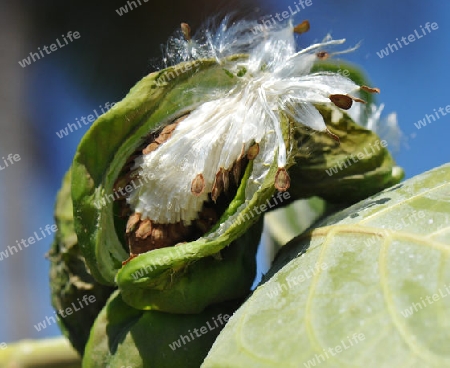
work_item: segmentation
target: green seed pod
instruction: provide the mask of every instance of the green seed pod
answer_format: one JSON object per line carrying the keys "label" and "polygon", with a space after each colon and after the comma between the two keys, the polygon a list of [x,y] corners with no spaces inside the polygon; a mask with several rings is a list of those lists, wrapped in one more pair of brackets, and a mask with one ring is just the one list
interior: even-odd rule
{"label": "green seed pod", "polygon": [[[76,231],[91,272],[101,282],[108,285],[118,284],[126,301],[134,307],[144,309],[156,309],[179,313],[199,312],[211,303],[243,296],[247,293],[254,277],[254,255],[261,231],[261,224],[250,232],[236,245],[239,249],[233,249],[222,255],[217,253],[245,233],[259,219],[259,215],[245,216],[251,209],[267,200],[275,190],[273,184],[276,168],[271,170],[271,178],[249,202],[245,197],[245,189],[252,166],[251,161],[247,166],[239,187],[235,191],[234,198],[222,212],[219,222],[213,225],[216,229],[228,222],[227,230],[219,236],[205,236],[196,241],[159,249],[144,253],[122,265],[129,256],[124,243],[125,223],[120,221],[120,210],[115,202],[109,200],[115,184],[127,160],[142,143],[142,138],[159,127],[169,124],[197,104],[199,96],[181,91],[188,91],[201,82],[203,91],[209,88],[216,90],[221,83],[229,88],[230,78],[219,66],[211,61],[205,61],[190,73],[181,74],[172,84],[155,89],[155,80],[162,75],[187,67],[182,65],[146,77],[133,88],[129,95],[95,123],[83,139],[77,151],[73,165],[72,190]],[[229,219],[240,215],[249,219],[244,225]],[[198,274],[202,276],[197,282],[186,276]],[[209,267],[210,271],[206,276],[204,268]],[[200,291],[201,297],[196,296],[195,290]],[[220,284],[207,285],[215,280]],[[105,158],[112,158],[111,163]]]}
{"label": "green seed pod", "polygon": [[291,187],[290,191],[294,198],[307,198],[313,196],[318,196],[332,203],[351,204],[363,199],[380,191],[381,188],[386,188],[396,184],[405,176],[402,169],[396,165],[387,148],[387,141],[382,139],[372,131],[353,122],[347,114],[336,114],[336,110],[319,109],[330,129],[340,138],[340,145],[335,142],[329,135],[321,133],[309,135],[305,128],[299,127],[296,132],[297,139],[304,142],[305,149],[299,149],[294,156],[296,164],[290,170],[291,177],[295,178],[295,182]]}
{"label": "green seed pod", "polygon": [[83,368],[110,367],[152,367],[165,368],[178,367],[195,368],[200,366],[216,338],[229,318],[243,301],[236,300],[210,306],[199,314],[172,314],[155,311],[144,311],[135,309],[127,305],[122,299],[120,293],[115,293],[99,315],[93,327],[83,360]]}
{"label": "green seed pod", "polygon": [[[287,27],[268,35],[258,35],[249,54],[218,55],[222,41],[207,52],[193,39],[188,40],[186,48],[195,57],[193,61],[183,62],[143,78],[124,99],[96,121],[80,143],[72,167],[72,193],[75,229],[83,255],[92,274],[99,283],[119,287],[124,302],[137,309],[182,313],[198,313],[211,304],[246,296],[254,276],[254,256],[261,232],[261,214],[268,209],[269,201],[278,197],[278,203],[314,195],[332,199],[337,193],[354,201],[399,181],[402,176],[384,147],[352,167],[350,171],[329,178],[325,186],[317,181],[318,170],[323,180],[327,169],[343,155],[378,139],[374,133],[353,123],[347,114],[336,120],[331,113],[364,101],[350,93],[376,92],[378,90],[356,84],[348,78],[328,72],[309,73],[315,62],[323,58],[322,48],[344,42],[328,40],[295,53],[293,28]],[[243,24],[238,23],[226,31],[237,40],[228,52],[239,51],[249,44],[247,36],[238,38]],[[331,127],[344,136],[340,145],[319,133],[311,135],[311,129],[337,138]],[[304,147],[312,147],[313,151],[305,154]],[[353,193],[356,184],[364,187]]]}
{"label": "green seed pod", "polygon": [[[58,321],[60,328],[78,352],[82,355],[93,323],[98,314],[115,288],[99,284],[88,271],[84,258],[80,251],[76,235],[74,231],[72,202],[70,194],[71,188],[71,176],[69,171],[64,178],[62,187],[57,196],[55,207],[55,221],[58,229],[55,235],[55,239],[49,252],[48,256],[51,262],[50,269],[50,283],[52,295],[52,304],[59,316]],[[85,296],[91,297],[91,301],[96,300],[92,303],[83,303],[81,309],[79,303]],[[65,313],[68,308],[72,311],[70,315]]]}

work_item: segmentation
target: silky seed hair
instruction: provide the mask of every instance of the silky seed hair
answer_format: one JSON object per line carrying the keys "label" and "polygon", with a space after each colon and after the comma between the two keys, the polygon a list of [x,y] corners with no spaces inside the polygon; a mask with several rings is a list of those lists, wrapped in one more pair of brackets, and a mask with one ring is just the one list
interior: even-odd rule
{"label": "silky seed hair", "polygon": [[[310,28],[307,21],[296,27],[289,23],[267,32],[252,32],[259,23],[250,21],[241,21],[230,23],[227,17],[215,29],[205,28],[192,37],[189,28],[185,23],[178,34],[170,39],[167,45],[164,60],[167,65],[190,60],[213,58],[229,72],[239,77],[237,84],[227,92],[215,92],[215,98],[198,106],[182,119],[170,133],[170,138],[136,159],[133,169],[147,179],[146,184],[133,191],[127,200],[131,208],[144,219],[149,218],[156,223],[167,224],[182,222],[187,225],[197,218],[212,191],[212,200],[216,198],[217,185],[228,186],[228,173],[236,162],[245,155],[253,160],[253,169],[246,187],[246,199],[250,200],[265,178],[273,161],[276,160],[278,167],[274,185],[279,191],[286,191],[291,183],[286,168],[288,151],[282,134],[281,121],[287,117],[294,123],[303,125],[317,131],[326,131],[336,138],[327,128],[324,121],[314,104],[335,105],[344,109],[350,108],[354,102],[365,102],[355,97],[360,89],[372,92],[379,92],[366,86],[358,86],[350,79],[337,73],[327,72],[310,73],[313,66],[319,60],[341,53],[352,51],[354,48],[338,52],[326,51],[344,43],[345,39],[333,40],[329,35],[321,42],[297,51],[294,36],[295,28],[301,33]],[[248,58],[234,62],[224,61],[225,56],[247,52]],[[218,183],[219,174],[223,179]]]}

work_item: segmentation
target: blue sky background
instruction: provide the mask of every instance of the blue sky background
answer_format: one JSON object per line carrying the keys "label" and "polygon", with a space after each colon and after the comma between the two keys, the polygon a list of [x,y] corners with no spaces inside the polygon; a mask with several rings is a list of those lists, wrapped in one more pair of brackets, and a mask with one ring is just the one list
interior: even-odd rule
{"label": "blue sky background", "polygon": [[[417,129],[413,124],[436,109],[450,105],[448,65],[450,58],[450,50],[448,38],[450,34],[450,2],[434,0],[429,2],[413,1],[376,1],[360,0],[326,1],[312,0],[312,4],[293,18],[297,23],[307,18],[311,24],[311,31],[300,38],[299,45],[304,46],[322,39],[328,32],[335,38],[346,38],[348,47],[362,41],[360,48],[351,54],[343,55],[343,59],[356,63],[365,69],[373,85],[382,89],[377,101],[385,103],[385,113],[396,112],[404,135],[399,152],[395,154],[397,164],[404,167],[407,178],[450,161],[450,115],[441,118],[428,126]],[[69,167],[78,142],[86,131],[85,127],[60,140],[54,132],[65,127],[68,123],[87,115],[106,102],[114,102],[123,97],[126,91],[116,93],[86,78],[94,73],[102,73],[101,69],[92,70],[76,69],[78,58],[82,59],[85,45],[89,42],[89,35],[83,35],[73,47],[78,53],[72,53],[70,61],[64,54],[64,49],[48,56],[23,70],[26,87],[26,111],[33,136],[34,148],[37,153],[28,172],[33,181],[30,191],[25,194],[23,212],[28,214],[27,225],[22,234],[13,235],[12,239],[26,236],[41,227],[53,223],[52,215],[54,199],[65,171]],[[0,262],[0,277],[3,282],[0,288],[0,304],[4,313],[0,313],[0,343],[25,338],[41,338],[61,334],[55,324],[38,334],[32,326],[53,313],[50,303],[48,280],[49,262],[42,256],[48,249],[50,241],[44,240],[22,252],[27,269],[26,284],[17,284],[5,270],[4,261]],[[420,29],[427,22],[438,22],[438,29],[382,59],[376,53],[391,43]],[[25,306],[29,328],[17,332],[11,315]],[[273,14],[287,10],[296,1],[270,0],[265,3],[270,5]],[[50,43],[51,37],[30,42],[22,53],[24,57],[39,46]],[[10,293],[21,293],[24,306],[12,304]],[[8,230],[2,225],[5,221],[0,221],[0,238],[4,238]],[[137,33],[135,39],[142,45],[146,40]],[[0,204],[8,194],[0,190]],[[136,73],[142,77],[148,70],[143,68]],[[2,239],[0,250],[4,250],[8,244]],[[144,5],[137,12],[150,10]],[[142,64],[149,65],[149,60],[144,60]],[[10,153],[1,151],[0,156]],[[0,215],[7,216],[5,209]],[[67,32],[63,26],[60,33]],[[117,52],[126,54],[126,49]],[[180,22],[186,19],[176,19]]]}

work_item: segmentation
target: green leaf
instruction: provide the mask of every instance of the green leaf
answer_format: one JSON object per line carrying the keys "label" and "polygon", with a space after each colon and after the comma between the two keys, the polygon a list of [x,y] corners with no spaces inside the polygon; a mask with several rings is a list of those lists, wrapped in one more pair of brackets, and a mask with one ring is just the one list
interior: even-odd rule
{"label": "green leaf", "polygon": [[324,367],[445,367],[450,365],[450,351],[447,346],[450,336],[450,229],[450,163],[399,184],[323,220],[314,228],[283,247],[265,281],[236,313],[216,341],[202,367],[306,367],[320,365]]}

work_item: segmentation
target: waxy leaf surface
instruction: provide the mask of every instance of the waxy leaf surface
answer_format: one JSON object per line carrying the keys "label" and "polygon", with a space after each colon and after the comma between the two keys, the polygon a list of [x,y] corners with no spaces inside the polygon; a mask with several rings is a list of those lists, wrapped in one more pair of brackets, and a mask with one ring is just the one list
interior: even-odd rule
{"label": "waxy leaf surface", "polygon": [[447,345],[450,338],[450,203],[450,163],[401,183],[323,220],[313,229],[290,242],[281,251],[263,282],[232,318],[215,343],[202,367],[310,367],[319,365],[325,367],[450,367],[450,350]]}

